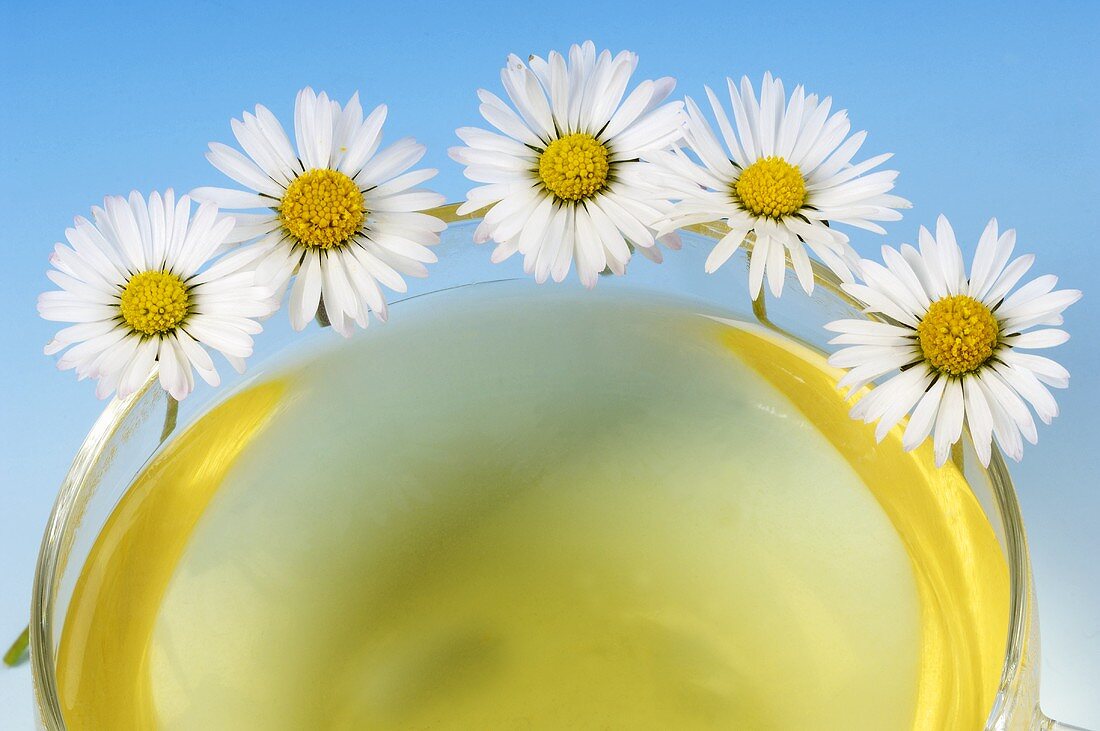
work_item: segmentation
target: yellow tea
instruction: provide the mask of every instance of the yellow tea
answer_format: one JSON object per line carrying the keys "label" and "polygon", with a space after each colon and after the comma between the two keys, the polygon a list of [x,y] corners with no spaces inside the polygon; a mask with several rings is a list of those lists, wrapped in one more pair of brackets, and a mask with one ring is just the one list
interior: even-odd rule
{"label": "yellow tea", "polygon": [[98,538],[77,584],[62,635],[57,669],[65,717],[70,729],[843,729],[980,728],[999,680],[1009,608],[1007,567],[996,538],[956,466],[935,469],[928,447],[906,454],[897,432],[876,446],[872,428],[847,418],[848,405],[820,354],[760,327],[711,317],[687,303],[613,292],[580,294],[499,283],[433,295],[399,305],[390,324],[254,379],[173,439],[136,479]]}

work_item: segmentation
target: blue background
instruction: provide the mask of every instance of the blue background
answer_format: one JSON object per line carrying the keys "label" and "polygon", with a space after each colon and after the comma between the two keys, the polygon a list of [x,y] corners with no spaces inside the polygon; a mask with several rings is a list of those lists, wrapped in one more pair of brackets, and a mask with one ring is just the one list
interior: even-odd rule
{"label": "blue background", "polygon": [[[757,82],[765,69],[835,100],[870,137],[859,158],[893,150],[892,166],[902,171],[896,192],[915,202],[903,221],[889,227],[888,243],[914,240],[917,227],[944,211],[952,220],[968,255],[990,215],[1019,231],[1019,249],[1039,255],[1033,274],[1052,272],[1087,296],[1066,315],[1074,339],[1055,354],[1074,374],[1070,391],[1059,394],[1063,414],[1014,469],[1027,524],[1041,609],[1043,706],[1051,716],[1100,729],[1100,453],[1098,439],[1100,270],[1096,215],[1100,214],[1100,58],[1095,47],[1100,5],[1094,2],[869,4],[861,9],[833,3],[787,1],[762,8],[734,2],[645,4],[636,2],[472,3],[266,3],[255,5],[197,0],[174,4],[17,6],[0,2],[0,576],[0,642],[25,625],[35,556],[57,485],[86,430],[102,407],[89,384],[57,371],[40,350],[56,328],[36,318],[35,297],[46,288],[47,255],[71,220],[107,195],[174,186],[179,191],[226,181],[202,158],[209,140],[233,143],[228,120],[261,101],[289,125],[295,91],[308,83],[343,100],[359,89],[365,107],[389,103],[388,140],[411,134],[429,146],[426,164],[442,170],[433,185],[455,201],[468,186],[446,153],[456,126],[480,123],[475,92],[480,85],[499,92],[498,71],[508,52],[541,54],[587,38],[613,50],[632,49],[642,57],[637,79],[669,75],[679,78],[678,94],[702,95],[702,86],[747,73]],[[29,669],[0,670],[0,726],[20,728],[31,725]],[[882,238],[860,233],[852,239],[863,255],[875,256]]]}

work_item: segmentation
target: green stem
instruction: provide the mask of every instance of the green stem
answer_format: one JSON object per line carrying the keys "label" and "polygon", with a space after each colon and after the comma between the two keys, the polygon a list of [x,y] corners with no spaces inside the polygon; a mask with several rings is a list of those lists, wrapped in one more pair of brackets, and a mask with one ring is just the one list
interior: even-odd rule
{"label": "green stem", "polygon": [[29,626],[22,631],[22,632],[6,652],[3,659],[5,664],[10,667],[14,667],[20,664],[26,659],[29,642]]}
{"label": "green stem", "polygon": [[178,416],[179,403],[173,396],[167,395],[166,412],[161,434],[160,441],[162,443],[169,437],[176,427]]}
{"label": "green stem", "polygon": [[322,296],[318,304],[315,320],[321,328],[330,327],[331,323],[328,316],[324,301]]}
{"label": "green stem", "polygon": [[752,302],[752,310],[754,315],[761,324],[771,327],[773,326],[767,316],[765,301],[765,295],[762,287],[758,296]]}

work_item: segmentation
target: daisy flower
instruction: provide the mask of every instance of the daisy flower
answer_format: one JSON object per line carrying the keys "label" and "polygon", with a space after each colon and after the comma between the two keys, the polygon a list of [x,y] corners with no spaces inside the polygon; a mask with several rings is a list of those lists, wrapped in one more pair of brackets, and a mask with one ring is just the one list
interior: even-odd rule
{"label": "daisy flower", "polygon": [[996,219],[990,221],[980,239],[968,277],[965,273],[962,254],[948,220],[939,216],[935,236],[922,226],[919,237],[919,251],[906,243],[898,250],[883,246],[884,265],[864,259],[862,271],[866,284],[843,284],[844,290],[867,305],[865,311],[879,316],[879,321],[848,319],[827,323],[826,329],[841,334],[830,342],[847,346],[830,357],[831,365],[851,369],[838,384],[856,390],[888,373],[900,371],[862,397],[852,410],[852,417],[878,423],[875,436],[880,440],[911,411],[903,436],[904,448],[912,450],[932,434],[937,464],[943,465],[967,422],[981,464],[988,465],[993,437],[1008,456],[1020,461],[1023,449],[1021,436],[1034,445],[1038,437],[1028,403],[1043,422],[1049,424],[1059,409],[1047,386],[1066,388],[1069,372],[1051,359],[1023,351],[1057,346],[1069,339],[1065,331],[1050,327],[1062,324],[1062,311],[1081,297],[1079,290],[1054,290],[1058,278],[1043,275],[1012,291],[1032,265],[1034,257],[1028,254],[1009,261],[1015,244],[1015,230],[999,234]]}
{"label": "daisy flower", "polygon": [[833,100],[806,94],[800,84],[787,102],[782,81],[765,73],[758,102],[748,77],[741,78],[740,93],[732,79],[727,79],[734,124],[710,87],[705,89],[725,147],[693,99],[687,98],[685,145],[702,163],[695,162],[681,148],[646,156],[667,172],[666,185],[678,188],[680,201],[660,231],[721,220],[730,230],[715,246],[704,264],[708,274],[720,268],[745,241],[753,242],[748,275],[750,296],[757,298],[766,274],[773,295],[781,295],[785,272],[785,256],[789,256],[798,280],[807,294],[813,291],[813,278],[807,247],[845,281],[850,281],[859,261],[845,234],[833,227],[839,223],[885,233],[874,221],[900,220],[898,209],[911,207],[909,201],[886,193],[894,187],[896,171],[872,171],[892,156],[886,153],[853,165],[852,160],[866,138],[866,131],[851,135],[846,110],[830,114]]}
{"label": "daisy flower", "polygon": [[182,196],[177,203],[170,189],[163,196],[154,191],[147,200],[138,193],[105,199],[104,206],[92,208],[92,221],[80,216],[65,233],[69,246],[58,243],[50,260],[55,268],[46,274],[61,290],[43,293],[38,299],[38,311],[46,320],[76,323],[59,331],[44,350],[48,356],[68,348],[57,361],[61,370],[75,369],[78,377],[98,379],[97,394],[102,399],[116,391],[121,399],[139,389],[157,363],[161,387],[179,401],[194,389],[194,371],[210,385],[219,385],[219,376],[207,348],[219,351],[238,372],[243,372],[245,359],[252,354],[253,336],[263,330],[256,320],[277,310],[270,288],[255,285],[254,251],[216,256],[235,224],[232,218],[220,217],[216,205],[201,205],[192,218],[190,197]]}
{"label": "daisy flower", "polygon": [[[669,146],[682,135],[682,102],[662,103],[676,86],[672,78],[642,81],[627,95],[626,88],[638,62],[635,53],[597,53],[593,42],[571,46],[567,59],[555,51],[545,59],[532,55],[528,65],[512,54],[501,72],[502,84],[515,109],[487,90],[479,90],[481,115],[502,134],[466,126],[455,131],[467,146],[451,148],[450,157],[465,166],[466,177],[483,185],[471,189],[459,214],[490,207],[475,233],[475,242],[496,241],[491,261],[500,262],[519,252],[524,256],[524,270],[542,284],[549,277],[562,282],[574,261],[580,280],[591,289],[604,269],[622,275],[635,247],[659,262],[661,257],[651,225],[669,211],[669,203],[647,184],[642,154]],[[678,237],[667,234],[660,243],[678,249]]]}
{"label": "daisy flower", "polygon": [[437,243],[446,223],[421,211],[443,204],[443,196],[416,186],[437,175],[435,169],[410,170],[423,156],[427,148],[406,137],[379,151],[387,107],[381,104],[365,117],[356,93],[344,107],[307,87],[297,95],[294,117],[295,149],[277,118],[263,105],[231,122],[233,132],[245,154],[218,142],[211,143],[207,158],[219,170],[249,190],[202,187],[191,192],[194,198],[231,209],[269,209],[259,214],[236,214],[238,224],[230,238],[235,242],[259,239],[251,244],[263,254],[256,273],[282,291],[296,274],[290,296],[290,324],[300,332],[322,307],[334,329],[348,337],[356,325],[367,327],[369,311],[385,321],[388,307],[379,285],[400,293],[408,289],[403,276],[427,277],[426,265],[438,260],[429,247]]}

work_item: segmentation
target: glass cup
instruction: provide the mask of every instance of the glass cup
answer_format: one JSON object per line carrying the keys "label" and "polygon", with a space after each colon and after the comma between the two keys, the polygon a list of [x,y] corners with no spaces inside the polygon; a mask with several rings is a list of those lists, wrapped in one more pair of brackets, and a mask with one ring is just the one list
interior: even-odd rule
{"label": "glass cup", "polygon": [[[56,656],[73,589],[88,554],[115,505],[147,461],[187,423],[204,411],[219,396],[210,389],[194,394],[181,405],[166,397],[153,376],[141,390],[124,400],[112,400],[87,435],[62,485],[42,541],[33,589],[30,646],[36,708],[40,728],[56,731],[65,729],[57,687]],[[626,277],[607,277],[597,286],[657,292],[693,300],[764,325],[821,352],[827,352],[825,322],[844,317],[862,317],[859,305],[841,291],[836,276],[814,262],[816,285],[813,296],[806,296],[790,281],[784,298],[752,301],[747,297],[743,273],[748,267],[747,251],[740,249],[725,267],[743,272],[738,276],[706,276],[703,263],[715,240],[724,233],[713,226],[697,226],[682,232],[683,250],[668,253],[660,266],[636,256]],[[1045,717],[1038,705],[1038,624],[1027,546],[1017,498],[1006,465],[995,446],[989,469],[982,468],[966,439],[955,455],[1002,548],[1010,574],[1009,619],[999,688],[985,724],[985,729],[1072,729]],[[525,279],[516,258],[501,265],[490,265],[487,248],[471,243],[476,220],[456,215],[453,204],[433,212],[450,223],[437,250],[440,260],[427,280],[412,280],[406,299],[461,286],[506,279]],[[259,338],[258,353],[300,353],[332,343],[333,334],[297,335],[284,326],[285,314],[268,322],[269,331]],[[401,304],[397,300],[391,317],[401,318]]]}

